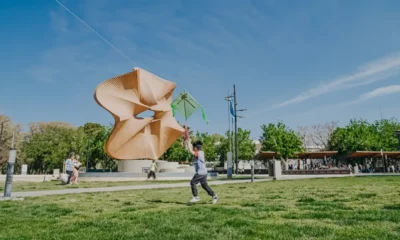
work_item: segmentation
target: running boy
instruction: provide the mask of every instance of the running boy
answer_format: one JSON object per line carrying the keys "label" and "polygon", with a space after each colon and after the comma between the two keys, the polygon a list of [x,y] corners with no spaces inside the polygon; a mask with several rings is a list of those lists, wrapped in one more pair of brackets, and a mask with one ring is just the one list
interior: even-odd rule
{"label": "running boy", "polygon": [[201,141],[197,141],[192,145],[189,138],[185,142],[185,146],[188,151],[194,156],[193,161],[195,168],[196,172],[192,179],[190,183],[193,196],[193,199],[189,203],[195,203],[200,201],[197,190],[197,184],[200,183],[203,188],[212,198],[212,203],[214,204],[218,202],[218,197],[209,186],[207,182],[207,171],[204,154],[202,147],[203,143]]}

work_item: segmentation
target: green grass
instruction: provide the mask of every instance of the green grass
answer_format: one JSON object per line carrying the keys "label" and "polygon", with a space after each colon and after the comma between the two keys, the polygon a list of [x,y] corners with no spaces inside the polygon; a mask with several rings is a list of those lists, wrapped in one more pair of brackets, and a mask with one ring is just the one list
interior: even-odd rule
{"label": "green grass", "polygon": [[199,190],[202,201],[195,205],[186,204],[191,196],[189,187],[185,188],[80,194],[27,198],[23,201],[7,202],[0,202],[0,217],[3,219],[0,232],[0,239],[135,239],[167,240],[172,239],[324,239],[370,239],[389,240],[400,239],[400,182],[397,177],[365,178],[350,178],[317,179],[235,184],[212,186],[221,198],[217,205],[210,204],[210,199],[203,190]]}
{"label": "green grass", "polygon": [[[136,185],[155,184],[172,183],[187,182],[187,180],[183,181],[182,180],[172,181],[160,181],[135,181],[113,182],[81,182],[77,185],[68,186],[64,184],[61,184],[61,181],[37,182],[14,182],[12,186],[12,191],[15,192],[37,191],[44,190],[59,190],[73,188],[88,188],[103,187],[126,186]],[[0,182],[0,191],[4,191],[4,182]]]}

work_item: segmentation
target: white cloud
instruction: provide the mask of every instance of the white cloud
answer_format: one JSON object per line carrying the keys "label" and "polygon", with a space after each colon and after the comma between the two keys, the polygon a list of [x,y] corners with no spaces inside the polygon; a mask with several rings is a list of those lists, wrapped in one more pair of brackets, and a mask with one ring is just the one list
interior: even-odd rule
{"label": "white cloud", "polygon": [[332,81],[310,89],[304,92],[293,98],[275,105],[266,110],[271,110],[287,106],[293,104],[301,103],[307,100],[327,93],[336,91],[346,89],[354,88],[359,86],[371,84],[371,83],[385,79],[389,76],[396,74],[398,74],[398,70],[400,69],[400,53],[397,53],[390,56],[382,58],[359,67],[355,73],[346,76],[340,77]]}
{"label": "white cloud", "polygon": [[381,87],[367,93],[363,94],[360,96],[360,100],[367,100],[378,97],[392,94],[400,92],[400,85],[390,85],[392,86]]}

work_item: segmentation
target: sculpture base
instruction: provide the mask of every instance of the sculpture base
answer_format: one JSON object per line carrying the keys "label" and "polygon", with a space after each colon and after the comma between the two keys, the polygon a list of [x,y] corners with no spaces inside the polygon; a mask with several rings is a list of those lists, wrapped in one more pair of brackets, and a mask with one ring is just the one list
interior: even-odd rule
{"label": "sculpture base", "polygon": [[[118,172],[125,173],[131,173],[144,174],[148,172],[151,166],[152,162],[152,160],[119,160],[118,163]],[[194,167],[187,165],[181,165],[180,166],[178,162],[170,162],[161,160],[157,160],[156,163],[157,167],[157,171],[155,172],[166,173],[194,173]]]}
{"label": "sculpture base", "polygon": [[119,160],[118,163],[118,172],[137,173],[145,173],[145,171],[151,167],[152,161],[150,160]]}

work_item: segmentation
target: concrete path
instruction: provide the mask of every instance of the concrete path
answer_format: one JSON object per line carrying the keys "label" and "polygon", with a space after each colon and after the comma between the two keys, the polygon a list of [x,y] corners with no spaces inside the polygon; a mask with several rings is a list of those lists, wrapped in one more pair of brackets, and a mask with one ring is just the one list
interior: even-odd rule
{"label": "concrete path", "polygon": [[[61,190],[49,190],[41,191],[19,192],[13,192],[11,197],[36,197],[50,195],[60,195],[67,194],[86,193],[106,192],[121,191],[133,190],[150,189],[158,189],[169,188],[186,187],[190,187],[189,182],[184,183],[162,184],[137,185],[131,186],[102,187],[104,188],[80,188],[68,189],[68,188]],[[208,181],[209,185],[235,184],[240,183],[247,183],[251,180],[218,180],[216,181]],[[273,179],[256,179],[253,181],[258,182],[266,181],[270,181]]]}
{"label": "concrete path", "polygon": [[[75,188],[71,189],[67,187],[62,190],[48,190],[42,191],[20,192],[13,192],[11,197],[34,197],[50,195],[59,195],[66,194],[85,193],[102,192],[125,191],[130,190],[153,189],[173,188],[182,187],[189,187],[189,181],[185,183],[161,184],[138,185],[130,186],[118,186],[114,187],[92,188]],[[277,180],[297,180],[302,179],[323,178],[358,177],[388,176],[400,176],[400,174],[363,174],[339,175],[283,175]],[[250,182],[250,178],[249,180],[224,180],[208,181],[209,185],[235,184],[238,183],[246,183]],[[267,179],[255,179],[255,183],[256,182],[272,181],[272,177]]]}

